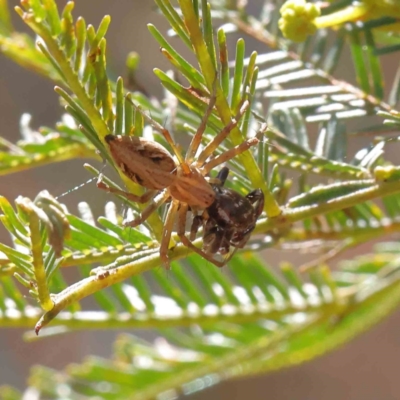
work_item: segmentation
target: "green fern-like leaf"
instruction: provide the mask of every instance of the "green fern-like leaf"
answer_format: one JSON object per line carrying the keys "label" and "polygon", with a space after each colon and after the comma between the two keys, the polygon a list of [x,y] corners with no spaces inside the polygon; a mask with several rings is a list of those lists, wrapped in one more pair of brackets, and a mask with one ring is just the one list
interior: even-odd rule
{"label": "green fern-like leaf", "polygon": [[[178,0],[155,0],[174,32],[167,36],[151,24],[148,28],[174,70],[187,82],[166,71],[154,70],[166,92],[164,100],[155,100],[142,93],[128,91],[122,78],[113,81],[107,72],[106,35],[111,17],[104,17],[97,29],[72,15],[74,4],[70,1],[61,11],[54,0],[24,0],[16,11],[37,36],[37,46],[31,38],[13,30],[6,1],[0,0],[0,48],[6,56],[54,81],[66,116],[53,128],[30,129],[27,115],[21,119],[22,140],[12,143],[0,138],[0,174],[15,173],[29,168],[80,157],[105,160],[119,174],[123,184],[104,177],[107,185],[141,195],[143,189],[128,179],[114,163],[104,138],[109,134],[146,136],[168,148],[166,140],[153,129],[146,116],[161,124],[169,117],[176,142],[185,143],[194,135],[213,95],[217,96],[200,145],[205,146],[241,112],[244,102],[249,105],[236,127],[214,150],[214,157],[236,146],[268,123],[258,146],[229,162],[233,178],[226,184],[243,195],[260,187],[266,197],[265,207],[247,247],[234,257],[224,274],[180,244],[176,234],[170,256],[174,260],[170,274],[160,268],[159,246],[165,209],[158,210],[144,225],[134,229],[124,229],[114,203],[107,203],[105,215],[95,221],[89,204],[81,202],[78,215],[71,214],[47,192],[40,192],[36,199],[16,198],[14,207],[9,199],[0,197],[0,219],[11,238],[11,245],[0,244],[0,326],[29,328],[26,338],[33,338],[32,326],[44,337],[81,329],[155,328],[160,336],[153,344],[128,335],[118,338],[113,361],[92,357],[61,372],[35,367],[24,395],[8,387],[0,390],[0,399],[18,399],[34,390],[38,398],[84,398],[133,399],[171,398],[181,393],[187,394],[227,379],[255,375],[306,362],[338,347],[375,324],[397,307],[399,300],[398,245],[384,242],[368,255],[345,262],[332,272],[326,264],[345,250],[400,230],[400,170],[386,156],[385,147],[398,139],[383,137],[390,129],[399,127],[399,113],[391,107],[398,101],[399,73],[390,89],[387,104],[380,64],[383,54],[396,51],[396,34],[385,48],[381,30],[394,22],[381,15],[327,34],[320,22],[317,33],[304,43],[289,47],[278,28],[280,2],[264,5],[259,15],[251,15],[235,2]],[[315,259],[299,267],[283,262],[279,273],[254,254],[270,247],[314,251]],[[228,55],[230,33],[236,30],[274,49],[266,54],[246,56],[246,40],[239,39],[233,53]],[[351,50],[357,83],[342,82],[333,75],[345,47]],[[372,142],[351,156],[347,144],[360,133],[369,133]],[[342,2],[330,2],[322,17],[337,18],[336,10],[348,7]],[[77,267],[81,276],[72,282],[65,278],[64,268]],[[95,311],[81,301],[91,295],[101,311]],[[191,60],[176,50],[178,40],[187,46]],[[349,121],[361,122],[366,126],[355,132]],[[135,213],[141,206],[123,199]],[[85,167],[97,178],[99,171],[89,164]],[[376,113],[386,118],[385,123],[376,123]]]}

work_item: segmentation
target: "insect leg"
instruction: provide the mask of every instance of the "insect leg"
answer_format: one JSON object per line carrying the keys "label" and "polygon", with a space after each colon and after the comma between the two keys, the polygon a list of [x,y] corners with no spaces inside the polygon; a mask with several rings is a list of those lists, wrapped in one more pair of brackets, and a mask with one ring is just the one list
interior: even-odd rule
{"label": "insect leg", "polygon": [[246,195],[246,198],[253,204],[255,204],[255,208],[257,216],[257,218],[260,216],[263,210],[264,204],[264,193],[260,190],[262,189],[256,189]]}
{"label": "insect leg", "polygon": [[218,182],[213,184],[219,187],[223,187],[229,174],[229,168],[225,166],[226,167],[221,168],[221,169],[218,173],[215,179]]}
{"label": "insect leg", "polygon": [[184,245],[202,257],[218,267],[223,267],[226,263],[226,261],[221,262],[214,259],[213,257],[194,245],[185,235],[186,225],[186,219],[188,208],[187,204],[182,204],[178,212],[178,226],[177,233],[183,245]]}
{"label": "insect leg", "polygon": [[200,227],[203,223],[203,217],[199,215],[198,215],[194,217],[193,220],[190,231],[190,239],[191,241],[195,240],[196,236],[197,233]]}
{"label": "insect leg", "polygon": [[215,254],[219,251],[222,244],[224,240],[224,230],[216,225],[209,227],[205,226],[205,231],[203,237],[203,248],[207,254]]}

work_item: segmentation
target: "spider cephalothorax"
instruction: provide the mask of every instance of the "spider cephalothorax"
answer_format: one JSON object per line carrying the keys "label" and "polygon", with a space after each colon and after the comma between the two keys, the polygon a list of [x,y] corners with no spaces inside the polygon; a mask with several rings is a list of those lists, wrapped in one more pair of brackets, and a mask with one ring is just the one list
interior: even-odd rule
{"label": "spider cephalothorax", "polygon": [[[166,202],[170,201],[160,244],[160,256],[164,265],[169,268],[168,250],[172,232],[177,218],[177,233],[183,244],[200,254],[205,258],[219,267],[227,262],[219,262],[207,253],[193,245],[192,241],[186,237],[186,225],[187,215],[189,210],[197,213],[210,208],[221,194],[216,190],[217,186],[209,184],[207,176],[214,167],[222,164],[245,151],[259,142],[257,138],[247,139],[240,144],[216,156],[215,151],[237,124],[249,105],[247,100],[242,106],[236,117],[215,136],[197,155],[208,118],[212,111],[216,99],[211,99],[201,123],[188,148],[185,157],[181,155],[168,130],[149,117],[143,114],[153,127],[162,134],[173,151],[176,159],[159,143],[134,136],[125,136],[107,135],[105,139],[116,166],[130,179],[148,190],[140,196],[110,187],[103,182],[101,174],[96,186],[107,191],[121,195],[135,202],[149,203],[138,218],[124,224],[133,227],[142,223],[159,207]],[[229,244],[237,243],[240,248],[240,230],[235,229],[229,235]],[[216,225],[223,227],[217,220]]]}

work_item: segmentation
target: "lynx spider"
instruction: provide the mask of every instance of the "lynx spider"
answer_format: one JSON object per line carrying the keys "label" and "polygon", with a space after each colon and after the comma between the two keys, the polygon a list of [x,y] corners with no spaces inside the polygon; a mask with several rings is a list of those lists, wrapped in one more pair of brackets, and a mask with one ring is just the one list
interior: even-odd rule
{"label": "lynx spider", "polygon": [[205,113],[184,157],[174,142],[169,131],[144,113],[136,105],[135,107],[152,126],[163,135],[175,155],[177,163],[163,146],[156,142],[147,140],[141,137],[108,135],[104,138],[109,146],[111,154],[116,164],[127,177],[148,190],[140,196],[110,187],[102,181],[102,173],[97,182],[97,187],[139,203],[149,203],[140,216],[131,221],[125,222],[125,226],[135,227],[143,223],[161,205],[171,200],[167,213],[160,244],[160,258],[166,269],[170,269],[170,261],[168,255],[169,245],[176,218],[177,220],[177,234],[183,244],[215,265],[221,267],[226,264],[227,260],[221,261],[215,260],[212,255],[195,246],[186,236],[186,223],[188,210],[195,212],[205,210],[213,204],[216,196],[214,189],[206,177],[213,168],[226,162],[257,144],[259,140],[255,137],[245,140],[240,144],[214,157],[214,152],[240,120],[249,106],[249,102],[245,101],[237,114],[200,152],[196,161],[195,156],[198,151],[204,131],[215,104],[216,98],[212,95]]}

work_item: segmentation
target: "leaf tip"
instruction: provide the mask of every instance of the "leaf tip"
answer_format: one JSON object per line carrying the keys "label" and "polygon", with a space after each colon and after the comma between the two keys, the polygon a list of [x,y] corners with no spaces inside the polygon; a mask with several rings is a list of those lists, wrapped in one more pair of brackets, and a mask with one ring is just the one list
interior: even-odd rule
{"label": "leaf tip", "polygon": [[15,6],[14,9],[18,15],[22,18],[24,18],[24,12],[22,8],[18,6]]}
{"label": "leaf tip", "polygon": [[42,317],[37,323],[35,326],[34,331],[37,336],[38,336],[41,329],[43,325],[42,324]]}

